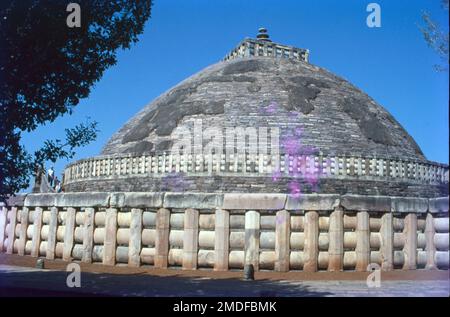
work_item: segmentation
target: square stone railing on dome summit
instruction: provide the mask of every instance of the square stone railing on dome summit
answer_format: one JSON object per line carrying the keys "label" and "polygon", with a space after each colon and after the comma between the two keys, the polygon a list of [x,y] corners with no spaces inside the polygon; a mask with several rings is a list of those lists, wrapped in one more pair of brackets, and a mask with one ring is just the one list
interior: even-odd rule
{"label": "square stone railing on dome summit", "polygon": [[210,268],[216,270],[241,269],[247,264],[253,264],[256,270],[273,270],[278,271],[301,270],[312,272],[320,270],[337,271],[346,270],[367,271],[369,264],[379,266],[382,270],[449,269],[449,238],[448,197],[431,198],[319,194],[306,194],[299,197],[284,194],[200,193],[123,193],[92,192],[90,193],[30,194],[16,197],[0,208],[0,252],[29,256],[108,265],[125,264],[131,267],[150,265],[158,268],[177,267],[185,269]]}
{"label": "square stone railing on dome summit", "polygon": [[224,61],[228,61],[233,59],[245,57],[259,56],[279,58],[285,58],[303,61],[308,63],[309,54],[309,50],[283,45],[268,41],[264,41],[255,39],[245,39],[234,49],[230,53],[225,56]]}
{"label": "square stone railing on dome summit", "polygon": [[227,155],[183,155],[161,154],[135,156],[131,155],[119,156],[105,156],[95,157],[79,161],[67,166],[64,175],[64,184],[86,179],[98,179],[115,177],[146,176],[158,177],[173,173],[182,173],[188,176],[203,176],[212,175],[235,176],[254,176],[267,177],[278,171],[281,176],[315,176],[319,178],[365,178],[379,180],[406,180],[429,184],[444,184],[449,182],[449,170],[447,165],[429,162],[419,162],[380,158],[372,158],[341,156],[307,155],[301,156],[279,155],[281,156],[243,154]]}

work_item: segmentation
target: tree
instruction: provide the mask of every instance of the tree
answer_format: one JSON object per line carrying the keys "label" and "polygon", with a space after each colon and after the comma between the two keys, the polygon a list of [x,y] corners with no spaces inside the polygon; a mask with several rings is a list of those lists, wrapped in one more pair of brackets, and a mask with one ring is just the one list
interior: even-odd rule
{"label": "tree", "polygon": [[102,76],[105,70],[116,63],[116,53],[118,49],[129,49],[131,44],[138,41],[138,35],[143,32],[145,22],[150,18],[152,0],[78,0],[81,10],[81,26],[71,28],[65,23],[70,12],[65,11],[70,1],[50,0],[13,0],[0,3],[0,197],[4,198],[28,186],[29,180],[38,165],[48,160],[54,161],[59,158],[73,156],[75,148],[86,144],[96,138],[96,122],[88,122],[66,131],[66,141],[45,141],[43,147],[32,155],[20,144],[21,132],[34,130],[39,126],[53,121],[61,115],[72,112],[79,100],[88,96],[91,88]]}
{"label": "tree", "polygon": [[[432,20],[430,14],[425,11],[422,14],[424,25],[419,27],[429,47],[436,51],[440,58],[443,64],[434,66],[437,71],[443,71],[448,70],[449,56],[449,34],[448,30],[444,30],[438,23]],[[441,6],[444,10],[448,11],[449,7],[449,0],[441,0]]]}

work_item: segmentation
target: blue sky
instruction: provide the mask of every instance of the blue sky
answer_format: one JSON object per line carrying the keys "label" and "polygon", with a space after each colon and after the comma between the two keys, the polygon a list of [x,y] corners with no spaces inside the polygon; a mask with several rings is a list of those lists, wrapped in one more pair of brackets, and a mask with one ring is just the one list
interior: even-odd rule
{"label": "blue sky", "polygon": [[[42,145],[42,141],[48,138],[63,138],[65,128],[74,126],[89,117],[99,122],[100,133],[96,141],[78,151],[74,160],[97,155],[112,134],[144,106],[177,83],[207,66],[218,61],[243,38],[256,36],[258,27],[263,26],[267,28],[273,41],[309,49],[311,63],[325,68],[348,80],[368,94],[389,111],[405,128],[417,142],[429,160],[448,163],[449,132],[448,127],[448,72],[437,73],[432,66],[440,61],[432,49],[427,46],[417,26],[421,21],[421,10],[428,10],[432,17],[444,26],[448,25],[448,13],[440,8],[440,0],[414,0],[410,1],[392,0],[376,1],[381,7],[382,28],[367,28],[366,23],[366,6],[373,1],[357,0],[294,0],[290,1],[276,0],[243,1],[239,0],[216,1],[206,0],[155,0],[151,19],[147,23],[139,42],[129,50],[119,52],[117,65],[107,70],[102,78],[93,88],[89,97],[81,101],[72,115],[63,116],[31,133],[24,134],[22,142],[31,152]],[[61,173],[68,161],[60,160],[54,165],[57,173]]]}

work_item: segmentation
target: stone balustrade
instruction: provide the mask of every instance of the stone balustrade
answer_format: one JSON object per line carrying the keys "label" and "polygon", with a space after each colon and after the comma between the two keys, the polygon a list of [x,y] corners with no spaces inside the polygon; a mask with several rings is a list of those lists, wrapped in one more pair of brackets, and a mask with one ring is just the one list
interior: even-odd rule
{"label": "stone balustrade", "polygon": [[210,268],[216,270],[242,269],[245,264],[253,264],[257,270],[287,271],[292,270],[316,271],[321,270],[337,271],[346,270],[366,271],[369,263],[377,263],[383,270],[449,269],[449,236],[448,197],[430,198],[320,194],[309,194],[298,197],[284,194],[202,193],[173,193],[93,192],[91,193],[31,194],[16,197],[0,208],[0,252],[36,257],[112,265],[123,263],[131,267],[146,265],[162,268],[179,267],[185,269]]}
{"label": "stone balustrade", "polygon": [[275,156],[259,154],[211,155],[183,155],[162,154],[135,156],[131,155],[115,156],[100,156],[77,161],[67,166],[64,173],[64,184],[68,184],[82,180],[98,180],[125,177],[137,177],[142,176],[161,177],[174,173],[181,173],[186,176],[209,176],[213,175],[226,176],[271,177],[277,170],[281,176],[290,177],[309,177],[339,179],[363,179],[387,181],[396,180],[402,180],[426,184],[446,184],[449,180],[449,170],[447,165],[430,162],[419,162],[380,158],[316,155],[292,156],[283,154]]}
{"label": "stone balustrade", "polygon": [[278,58],[286,58],[298,60],[308,62],[309,54],[309,50],[283,45],[269,41],[260,40],[247,38],[238,44],[231,52],[227,54],[223,60],[226,61],[231,60],[237,58],[257,56],[273,57]]}

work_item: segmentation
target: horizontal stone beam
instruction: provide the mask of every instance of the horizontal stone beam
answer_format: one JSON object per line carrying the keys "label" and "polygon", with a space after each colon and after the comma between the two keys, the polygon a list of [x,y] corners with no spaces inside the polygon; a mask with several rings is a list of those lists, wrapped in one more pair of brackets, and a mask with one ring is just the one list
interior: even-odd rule
{"label": "horizontal stone beam", "polygon": [[184,208],[207,209],[213,209],[222,206],[223,200],[223,194],[207,193],[191,193],[189,192],[183,193],[165,193],[164,196],[163,208]]}
{"label": "horizontal stone beam", "polygon": [[424,198],[402,197],[391,197],[391,212],[412,213],[426,213],[428,209],[428,199]]}
{"label": "horizontal stone beam", "polygon": [[53,194],[55,197],[57,207],[62,207],[66,206],[75,207],[107,207],[109,204],[110,195],[106,192],[84,192],[80,193],[71,193]]}
{"label": "horizontal stone beam", "polygon": [[40,193],[38,194],[28,194],[25,199],[24,204],[25,206],[30,207],[36,207],[55,206],[56,204],[56,195],[51,193]]}
{"label": "horizontal stone beam", "polygon": [[324,194],[303,194],[298,197],[277,193],[220,193],[168,192],[166,193],[150,192],[74,192],[72,193],[46,193],[20,194],[10,198],[1,206],[30,207],[72,207],[139,208],[151,207],[158,208],[179,208],[212,209],[221,208],[225,210],[286,210],[290,211],[299,210],[331,211],[339,206],[351,211],[418,213],[449,213],[449,197],[430,198],[377,196]]}
{"label": "horizontal stone beam", "polygon": [[18,194],[14,196],[9,196],[7,200],[6,201],[6,206],[15,206],[19,207],[24,206],[24,202],[26,197],[26,194]]}
{"label": "horizontal stone beam", "polygon": [[249,194],[241,193],[243,194],[233,193],[225,193],[224,196],[222,208],[226,210],[240,209],[263,210],[280,210],[284,209],[286,200],[286,194],[258,194],[260,193]]}
{"label": "horizontal stone beam", "polygon": [[441,197],[437,198],[433,198],[429,199],[429,211],[432,213],[437,213],[441,212],[448,213],[449,211],[449,197]]}
{"label": "horizontal stone beam", "polygon": [[359,211],[387,212],[391,212],[391,198],[387,196],[374,196],[352,195],[342,195],[341,198],[341,206],[348,210]]}
{"label": "horizontal stone beam", "polygon": [[164,193],[144,192],[125,192],[123,193],[112,193],[110,199],[110,207],[124,207],[137,208],[154,207],[158,208],[163,206],[163,199]]}
{"label": "horizontal stone beam", "polygon": [[340,200],[339,195],[331,194],[303,194],[297,197],[292,195],[288,195],[285,210],[313,210],[318,211],[333,210],[339,206]]}

